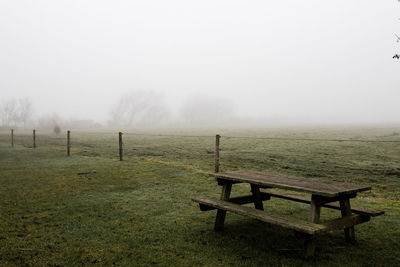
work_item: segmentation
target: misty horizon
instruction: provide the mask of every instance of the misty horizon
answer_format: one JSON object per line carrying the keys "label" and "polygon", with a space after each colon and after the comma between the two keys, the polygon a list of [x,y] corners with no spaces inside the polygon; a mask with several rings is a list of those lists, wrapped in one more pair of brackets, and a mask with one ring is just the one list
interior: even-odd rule
{"label": "misty horizon", "polygon": [[162,126],[216,124],[227,125],[234,124],[337,124],[400,123],[398,102],[400,85],[399,62],[391,57],[400,48],[393,35],[398,33],[400,5],[395,1],[341,1],[322,3],[313,0],[304,3],[279,1],[243,3],[238,1],[204,1],[197,3],[184,1],[154,2],[139,2],[121,1],[111,4],[105,1],[5,1],[0,4],[0,35],[3,40],[0,44],[0,105],[15,99],[28,98],[32,103],[32,123],[53,116],[68,120],[91,120],[102,125],[108,125],[118,117],[113,113],[121,99],[143,92],[153,96],[140,116],[120,118],[120,123],[147,126],[153,124]]}

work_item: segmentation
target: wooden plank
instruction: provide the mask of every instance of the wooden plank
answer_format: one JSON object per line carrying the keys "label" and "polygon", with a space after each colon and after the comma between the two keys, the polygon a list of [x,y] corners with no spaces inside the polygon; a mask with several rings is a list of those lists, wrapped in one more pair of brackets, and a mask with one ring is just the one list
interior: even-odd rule
{"label": "wooden plank", "polygon": [[348,228],[361,223],[366,222],[370,220],[370,216],[359,215],[357,214],[353,214],[351,215],[325,222],[320,225],[326,226],[325,231],[330,232],[336,230],[340,230]]}
{"label": "wooden plank", "polygon": [[271,213],[244,206],[226,201],[205,197],[193,199],[191,200],[198,203],[201,205],[210,206],[216,209],[223,209],[241,215],[250,217],[265,222],[282,226],[282,227],[291,229],[311,235],[325,233],[344,229],[370,220],[369,216],[354,214],[340,218],[317,224],[281,215]]}
{"label": "wooden plank", "polygon": [[199,204],[211,206],[220,210],[229,211],[241,215],[256,219],[262,221],[280,226],[286,228],[312,235],[322,232],[326,230],[326,226],[305,221],[290,217],[279,215],[256,209],[236,204],[226,201],[214,199],[212,198],[204,197],[202,198],[193,199],[193,201],[198,202]]}
{"label": "wooden plank", "polygon": [[[384,213],[384,211],[377,210],[365,207],[353,207],[352,205],[351,210],[352,212],[358,214],[366,216],[370,216],[374,217],[385,214]],[[339,203],[334,203],[327,205],[328,206],[331,208],[339,209]]]}
{"label": "wooden plank", "polygon": [[[266,194],[272,196],[284,199],[291,200],[308,204],[310,204],[310,198],[308,197],[301,196],[284,192],[279,191],[272,189],[262,189],[262,194]],[[326,197],[316,196],[314,195],[315,199],[320,205],[324,205],[330,203],[336,202],[343,199],[354,198],[356,197],[356,194],[349,194],[351,195],[332,197]]]}
{"label": "wooden plank", "polygon": [[328,197],[316,195],[313,194],[312,197],[317,204],[318,202],[318,205],[322,206],[322,205],[330,203],[335,202],[346,199],[354,198],[356,197],[356,193],[352,193],[352,194],[341,195],[333,197]]}
{"label": "wooden plank", "polygon": [[363,191],[370,190],[370,187],[332,181],[312,179],[310,178],[285,176],[254,171],[234,171],[232,172],[214,173],[210,175],[220,179],[243,182],[245,182],[262,186],[267,186],[303,192],[311,193],[317,195],[329,197],[335,197],[335,196],[352,194]]}
{"label": "wooden plank", "polygon": [[229,182],[233,184],[238,184],[243,182],[237,181],[227,180],[221,179],[217,179],[217,183],[219,186],[223,186],[226,182]]}
{"label": "wooden plank", "polygon": [[270,196],[284,199],[289,200],[290,200],[307,204],[310,204],[311,200],[310,197],[302,196],[279,191],[272,189],[260,189],[261,193],[264,194],[270,195]]}
{"label": "wooden plank", "polygon": [[[291,200],[303,203],[310,204],[310,198],[308,197],[296,195],[271,189],[261,189],[261,194],[264,195],[271,196],[284,199]],[[363,207],[353,207],[352,205],[351,210],[352,212],[357,214],[374,217],[377,216],[384,214],[384,211],[381,211],[369,208]],[[339,210],[340,210],[340,206],[339,202],[335,202],[337,203],[332,203],[324,204],[323,207]]]}
{"label": "wooden plank", "polygon": [[[254,196],[252,195],[245,195],[247,196],[242,196],[231,198],[228,201],[236,204],[244,204],[253,203],[254,201]],[[200,204],[200,207],[201,211],[207,211],[216,209],[217,208],[205,205]],[[261,198],[262,201],[270,199],[270,197],[265,194],[260,194]]]}

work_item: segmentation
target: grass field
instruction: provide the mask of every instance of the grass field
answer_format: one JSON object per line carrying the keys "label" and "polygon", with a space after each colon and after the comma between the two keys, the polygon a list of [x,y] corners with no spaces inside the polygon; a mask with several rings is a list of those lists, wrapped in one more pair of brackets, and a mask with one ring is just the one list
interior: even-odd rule
{"label": "grass field", "polygon": [[[32,149],[31,132],[16,131],[15,147],[11,149],[9,132],[0,132],[0,266],[43,265],[77,266],[81,265],[174,266],[264,266],[322,265],[335,266],[400,266],[400,143],[382,142],[279,140],[226,137],[233,136],[323,139],[400,141],[400,127],[332,128],[295,128],[282,129],[171,131],[166,134],[186,136],[157,136],[157,131],[128,133],[124,134],[124,162],[118,161],[118,135],[113,132],[72,132],[71,157],[66,157],[65,136],[37,131],[37,149]],[[385,211],[385,215],[373,218],[367,223],[356,226],[357,244],[351,245],[345,244],[342,230],[318,238],[316,257],[308,262],[301,257],[302,240],[289,231],[237,215],[228,213],[225,231],[217,234],[212,230],[216,211],[201,212],[191,198],[201,196],[219,196],[220,189],[208,174],[214,169],[214,136],[221,133],[221,170],[248,169],[371,185],[372,191],[361,193],[353,203]],[[274,199],[265,203],[266,208],[275,212],[303,218],[308,217],[309,207],[303,204]],[[250,192],[247,185],[234,185],[233,196]],[[323,209],[321,215],[323,219],[339,216],[339,212]]]}

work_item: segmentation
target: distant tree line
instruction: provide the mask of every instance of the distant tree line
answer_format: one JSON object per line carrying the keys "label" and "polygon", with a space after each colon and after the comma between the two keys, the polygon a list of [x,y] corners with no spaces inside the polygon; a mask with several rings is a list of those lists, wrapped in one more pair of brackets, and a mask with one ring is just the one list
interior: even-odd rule
{"label": "distant tree line", "polygon": [[128,127],[132,126],[147,127],[163,125],[168,124],[171,115],[168,107],[162,94],[150,91],[135,91],[121,96],[117,102],[112,108],[110,115],[111,118],[109,122],[109,126],[121,126]]}
{"label": "distant tree line", "polygon": [[160,93],[148,91],[134,91],[121,96],[117,102],[112,108],[110,114],[110,119],[108,125],[112,127],[151,127],[180,126],[191,126],[189,127],[206,126],[225,125],[233,122],[236,118],[233,104],[226,99],[220,99],[203,96],[194,96],[188,99],[179,107],[175,107],[175,114],[165,100],[164,96]]}
{"label": "distant tree line", "polygon": [[19,128],[36,127],[41,129],[54,131],[56,133],[60,133],[62,129],[69,128],[76,129],[80,128],[85,129],[102,127],[101,125],[91,120],[73,119],[68,120],[56,114],[55,113],[41,116],[37,118],[33,118],[34,110],[32,101],[28,98],[14,98],[0,102],[0,127],[7,128]]}
{"label": "distant tree line", "polygon": [[6,100],[0,103],[0,116],[1,122],[3,126],[21,126],[25,127],[31,118],[32,117],[33,109],[32,101],[28,98],[21,98],[15,99]]}
{"label": "distant tree line", "polygon": [[[183,127],[225,126],[231,125],[239,120],[236,114],[234,106],[228,99],[220,99],[207,96],[193,96],[189,98],[183,103],[174,103],[174,106],[169,105],[165,99],[164,95],[158,92],[139,90],[121,96],[113,106],[110,112],[110,119],[107,126],[114,128],[134,128]],[[28,98],[21,98],[4,101],[0,103],[0,126],[5,128],[14,127],[34,127],[39,129],[50,130],[58,133],[67,128],[74,129],[80,129],[99,128],[106,125],[101,125],[91,120],[84,120],[78,119],[68,120],[54,113],[38,117],[34,119],[32,115],[33,113],[33,106],[32,101]]]}

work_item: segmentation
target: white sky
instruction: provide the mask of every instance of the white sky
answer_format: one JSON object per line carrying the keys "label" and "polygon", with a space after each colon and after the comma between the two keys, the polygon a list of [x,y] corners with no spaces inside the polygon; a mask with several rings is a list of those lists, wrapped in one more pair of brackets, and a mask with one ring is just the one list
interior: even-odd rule
{"label": "white sky", "polygon": [[106,1],[92,0],[44,1],[0,0],[0,100],[29,96],[33,101],[37,115],[55,112],[64,117],[90,118],[101,122],[107,120],[111,105],[123,94],[132,90],[156,90],[164,93],[171,105],[177,106],[189,95],[207,95],[233,101],[239,114],[250,116],[274,116],[296,118],[325,122],[400,122],[400,61],[391,58],[400,51],[400,43],[396,43],[394,33],[400,34],[400,4],[395,0],[354,0],[320,1],[316,0],[214,1]]}

